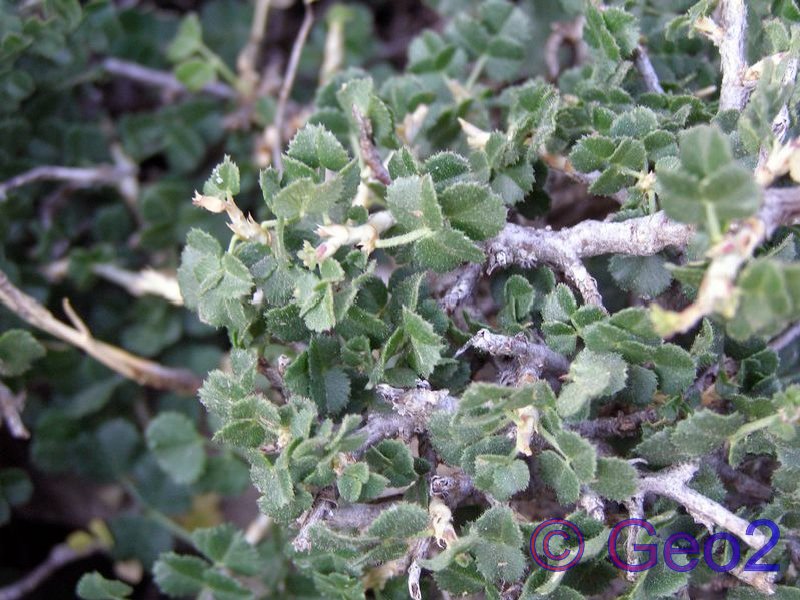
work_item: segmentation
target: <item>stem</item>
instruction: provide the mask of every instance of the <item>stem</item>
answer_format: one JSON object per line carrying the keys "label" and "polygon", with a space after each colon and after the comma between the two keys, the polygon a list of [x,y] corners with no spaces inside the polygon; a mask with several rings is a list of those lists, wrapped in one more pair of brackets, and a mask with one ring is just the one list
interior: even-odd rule
{"label": "stem", "polygon": [[165,514],[147,503],[132,480],[124,478],[121,482],[123,486],[128,493],[141,508],[145,516],[151,519],[169,531],[176,537],[186,543],[194,547],[194,542],[189,531],[171,519]]}
{"label": "stem", "polygon": [[375,248],[384,248],[393,247],[406,244],[411,243],[429,236],[434,232],[427,228],[422,228],[400,235],[378,240],[375,244]]}
{"label": "stem", "polygon": [[226,65],[222,59],[209,48],[203,44],[199,48],[201,55],[211,62],[215,67],[221,76],[234,88],[238,89],[240,83],[235,73]]}
{"label": "stem", "polygon": [[465,84],[467,89],[471,90],[477,81],[481,74],[486,64],[487,60],[487,55],[483,54],[478,59],[475,63]]}
{"label": "stem", "polygon": [[277,133],[277,140],[272,149],[273,153],[273,164],[278,171],[282,172],[281,150],[283,138],[283,124],[286,108],[291,91],[293,87],[303,49],[313,24],[314,18],[313,10],[309,1],[306,1],[304,18],[291,52],[284,79],[279,95],[273,123]]}

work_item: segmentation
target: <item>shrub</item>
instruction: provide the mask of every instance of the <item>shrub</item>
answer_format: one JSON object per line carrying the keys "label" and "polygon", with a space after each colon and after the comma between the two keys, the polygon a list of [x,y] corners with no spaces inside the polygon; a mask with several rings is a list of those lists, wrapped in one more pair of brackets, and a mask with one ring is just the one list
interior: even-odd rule
{"label": "shrub", "polygon": [[[15,465],[0,471],[0,522],[41,493],[38,482],[63,472],[111,504],[101,520],[83,511],[81,529],[55,548],[44,570],[99,552],[111,558],[116,571],[86,573],[76,588],[81,598],[126,598],[147,588],[142,566],[166,596],[230,599],[263,597],[386,598],[470,595],[489,598],[659,597],[724,590],[734,599],[765,593],[795,599],[800,538],[798,335],[800,278],[794,223],[800,211],[797,77],[800,11],[795,0],[672,2],[449,0],[369,5],[212,0],[183,15],[150,4],[48,0],[0,8],[1,195],[0,314],[0,399],[7,432],[18,439]],[[655,564],[623,576],[606,545],[626,518],[647,519],[658,531],[622,530],[618,559],[641,566],[646,546],[680,532],[706,546],[695,568],[666,567],[663,547]],[[565,518],[584,535],[574,569],[554,570],[536,541],[540,522]],[[28,576],[0,591],[2,598],[19,598],[35,578]],[[756,562],[777,532],[781,541],[759,561],[777,569],[742,569]],[[575,557],[576,537],[548,546]]]}

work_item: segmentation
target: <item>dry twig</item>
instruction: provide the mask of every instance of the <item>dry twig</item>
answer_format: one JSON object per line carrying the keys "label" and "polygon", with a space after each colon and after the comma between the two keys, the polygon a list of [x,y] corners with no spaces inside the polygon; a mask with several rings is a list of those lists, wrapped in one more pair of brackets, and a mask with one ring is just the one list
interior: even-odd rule
{"label": "dry twig", "polygon": [[660,83],[659,78],[653,66],[649,56],[644,46],[640,45],[635,51],[633,56],[635,65],[645,84],[646,89],[651,92],[665,93]]}
{"label": "dry twig", "polygon": [[[158,88],[169,94],[178,95],[188,93],[187,89],[173,74],[115,58],[108,58],[103,61],[103,69],[110,74],[128,79],[141,84]],[[208,84],[201,89],[202,92],[221,99],[234,99],[237,95],[236,91],[226,84],[219,82],[214,82]]]}
{"label": "dry twig", "polygon": [[746,33],[747,5],[745,0],[722,0],[720,4],[721,21],[719,27],[721,37],[717,40],[712,38],[719,47],[721,61],[722,77],[719,106],[720,111],[729,110],[741,111],[746,104],[748,93],[742,79],[744,72],[747,67],[746,52]]}
{"label": "dry twig", "polygon": [[12,436],[19,439],[28,439],[30,434],[22,422],[20,415],[24,407],[26,397],[24,391],[15,394],[6,386],[0,381],[0,414],[5,422]]}
{"label": "dry twig", "polygon": [[24,598],[62,567],[87,557],[103,549],[98,545],[91,545],[81,550],[76,550],[66,544],[60,544],[52,548],[46,560],[20,580],[7,586],[0,588],[0,600],[20,600]]}
{"label": "dry twig", "polygon": [[64,300],[64,309],[72,322],[72,327],[55,318],[50,311],[12,284],[4,272],[0,271],[0,302],[26,322],[82,350],[109,368],[142,385],[189,394],[195,394],[201,384],[200,378],[188,370],[167,367],[131,354],[122,349],[94,339],[87,327],[74,312],[68,301]]}
{"label": "dry twig", "polygon": [[[683,506],[695,521],[705,526],[710,531],[718,527],[730,532],[754,549],[762,548],[767,541],[767,537],[757,530],[747,535],[748,522],[734,514],[720,504],[704,496],[687,485],[697,471],[698,465],[687,463],[661,473],[645,477],[639,480],[639,494],[652,493],[671,499]],[[755,573],[734,569],[732,572],[736,577],[766,594],[774,593],[774,573],[761,572]]]}
{"label": "dry twig", "polygon": [[[294,84],[302,52],[314,21],[314,15],[310,0],[305,0],[304,4],[305,10],[304,17],[300,29],[293,45],[278,99],[273,124],[265,133],[266,142],[271,146],[273,155],[273,165],[278,171],[282,171],[282,160],[281,156],[285,113],[290,94]],[[269,133],[271,128],[273,132]]]}
{"label": "dry twig", "polygon": [[459,356],[471,348],[491,355],[513,357],[520,361],[535,378],[539,378],[544,371],[560,374],[565,373],[569,368],[569,364],[566,358],[552,350],[544,344],[532,342],[524,333],[511,337],[493,333],[486,329],[482,329],[475,334],[465,345],[456,352],[455,357]]}

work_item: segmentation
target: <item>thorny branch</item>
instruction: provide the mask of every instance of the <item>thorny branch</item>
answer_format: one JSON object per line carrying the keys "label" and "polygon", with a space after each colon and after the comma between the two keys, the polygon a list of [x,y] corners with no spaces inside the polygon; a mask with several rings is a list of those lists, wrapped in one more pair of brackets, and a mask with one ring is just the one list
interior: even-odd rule
{"label": "thorny branch", "polygon": [[26,322],[82,350],[109,368],[142,385],[189,394],[195,394],[202,382],[194,373],[184,369],[170,368],[129,353],[122,349],[94,339],[87,327],[74,312],[68,301],[64,300],[64,309],[74,326],[70,326],[55,318],[50,311],[12,284],[4,272],[0,271],[0,302]]}

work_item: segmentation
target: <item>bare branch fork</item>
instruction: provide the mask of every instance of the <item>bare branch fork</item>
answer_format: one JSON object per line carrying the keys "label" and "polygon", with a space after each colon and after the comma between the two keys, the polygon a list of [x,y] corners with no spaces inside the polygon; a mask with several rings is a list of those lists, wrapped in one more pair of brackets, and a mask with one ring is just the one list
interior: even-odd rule
{"label": "bare branch fork", "polygon": [[54,317],[50,311],[12,284],[4,272],[0,271],[0,302],[26,322],[84,351],[95,359],[118,373],[143,385],[190,394],[196,393],[202,382],[194,373],[184,369],[170,368],[129,353],[120,348],[94,339],[85,323],[78,317],[67,300],[64,300],[64,309],[74,326],[68,325]]}

